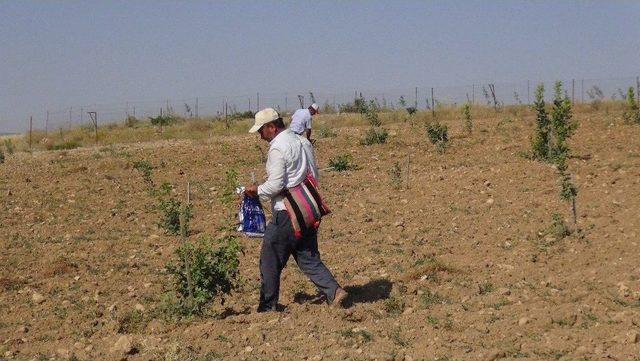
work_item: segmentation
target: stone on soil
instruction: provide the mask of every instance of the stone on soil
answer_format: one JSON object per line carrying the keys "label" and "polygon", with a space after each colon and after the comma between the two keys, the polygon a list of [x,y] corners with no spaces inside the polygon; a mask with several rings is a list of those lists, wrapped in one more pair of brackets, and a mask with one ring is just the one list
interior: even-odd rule
{"label": "stone on soil", "polygon": [[34,292],[32,296],[32,301],[37,304],[40,304],[44,302],[45,300],[44,296],[41,294],[37,292]]}
{"label": "stone on soil", "polygon": [[135,349],[132,342],[131,337],[126,335],[122,335],[110,349],[111,353],[118,355],[123,356],[134,353]]}
{"label": "stone on soil", "polygon": [[491,353],[484,359],[487,361],[491,361],[498,360],[498,359],[506,357],[506,355],[504,351],[495,351]]}

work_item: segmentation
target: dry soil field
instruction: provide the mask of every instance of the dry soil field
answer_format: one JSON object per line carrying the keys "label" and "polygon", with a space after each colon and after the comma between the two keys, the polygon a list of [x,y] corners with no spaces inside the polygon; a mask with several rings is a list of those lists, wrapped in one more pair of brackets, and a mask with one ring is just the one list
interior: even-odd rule
{"label": "dry soil field", "polygon": [[[227,168],[236,168],[245,183],[253,170],[262,178],[265,169],[255,146],[267,147],[257,136],[242,135],[194,140],[162,141],[61,151],[17,153],[0,165],[0,358],[23,360],[57,359],[102,360],[348,360],[640,359],[640,126],[622,124],[619,113],[576,113],[579,128],[570,142],[573,154],[568,167],[579,190],[577,199],[579,231],[559,240],[549,233],[552,212],[559,212],[572,227],[570,207],[559,198],[558,178],[552,165],[526,159],[519,153],[528,150],[533,120],[505,113],[487,119],[475,119],[473,135],[462,137],[461,121],[447,121],[453,140],[444,154],[437,154],[419,121],[385,124],[391,134],[387,145],[359,146],[366,127],[336,127],[337,137],[317,139],[316,150],[320,168],[326,168],[330,158],[349,153],[358,169],[344,172],[322,171],[320,183],[333,213],[323,221],[319,238],[323,259],[350,294],[347,310],[329,309],[291,259],[284,272],[280,302],[287,308],[281,313],[255,313],[259,289],[258,259],[260,239],[242,238],[241,274],[247,279],[241,290],[210,309],[212,315],[179,321],[166,320],[159,308],[161,296],[171,284],[163,266],[172,259],[181,239],[163,234],[156,224],[159,218],[156,203],[134,162],[147,159],[153,166],[153,183],[172,182],[176,195],[182,195],[187,182],[191,182],[194,211],[192,240],[206,234],[220,237],[233,214],[219,199]],[[407,155],[411,154],[409,188],[394,189],[388,172],[398,160],[405,178]]]}

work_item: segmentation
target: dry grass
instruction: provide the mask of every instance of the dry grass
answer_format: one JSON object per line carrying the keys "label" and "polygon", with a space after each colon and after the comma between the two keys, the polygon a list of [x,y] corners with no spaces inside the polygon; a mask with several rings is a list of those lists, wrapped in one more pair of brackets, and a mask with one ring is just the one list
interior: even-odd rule
{"label": "dry grass", "polygon": [[[235,119],[227,122],[219,118],[201,118],[197,119],[180,119],[173,125],[160,129],[151,125],[149,121],[142,121],[129,128],[123,122],[108,124],[99,128],[97,144],[93,128],[88,124],[72,128],[50,130],[47,134],[41,130],[33,131],[31,151],[50,150],[65,146],[69,148],[99,146],[116,144],[146,142],[167,139],[205,139],[217,136],[224,136],[244,133],[251,125],[252,119]],[[497,117],[518,119],[531,118],[534,114],[529,106],[521,105],[505,106],[497,110],[490,106],[476,105],[470,108],[473,120]],[[367,125],[366,120],[358,113],[343,113],[341,114],[319,114],[314,119],[315,127],[341,128]],[[435,118],[431,110],[422,110],[411,116],[403,109],[398,110],[381,110],[379,116],[384,125],[408,122],[419,125],[431,122]],[[624,101],[603,101],[591,103],[574,104],[574,113],[584,114],[617,112],[624,109]],[[436,108],[435,117],[441,121],[456,121],[461,120],[462,107],[457,105],[443,105]],[[0,144],[8,138],[14,145],[16,151],[30,151],[28,134],[0,135]]]}
{"label": "dry grass", "polygon": [[402,276],[399,280],[403,282],[415,281],[422,278],[429,279],[437,279],[439,273],[446,273],[453,274],[462,272],[458,268],[441,262],[441,261],[434,259],[429,259],[416,265],[416,268]]}

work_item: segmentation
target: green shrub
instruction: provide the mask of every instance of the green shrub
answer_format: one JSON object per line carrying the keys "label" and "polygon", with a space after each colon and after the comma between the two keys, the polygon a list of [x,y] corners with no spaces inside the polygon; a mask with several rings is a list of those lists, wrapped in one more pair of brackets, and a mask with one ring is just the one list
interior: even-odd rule
{"label": "green shrub", "polygon": [[569,150],[567,143],[568,138],[574,133],[577,128],[577,123],[572,121],[572,105],[570,100],[567,95],[563,92],[562,86],[562,82],[556,81],[554,88],[554,97],[553,106],[550,119],[545,107],[544,96],[544,88],[542,84],[536,88],[534,107],[536,114],[536,132],[532,141],[532,158],[547,161],[553,161],[560,157],[568,156]]}
{"label": "green shrub", "polygon": [[544,85],[541,84],[536,87],[535,94],[535,101],[533,107],[536,114],[536,129],[534,137],[531,141],[532,145],[532,159],[547,160],[549,157],[549,153],[550,123],[544,99]]}
{"label": "green shrub", "polygon": [[242,112],[234,112],[233,114],[229,115],[229,118],[236,120],[250,119],[254,118],[254,112],[250,110]]}
{"label": "green shrub", "polygon": [[[156,309],[156,313],[164,319],[168,321],[175,321],[180,319],[181,317],[190,315],[190,312],[184,308],[182,301],[178,296],[176,291],[172,290],[162,294],[160,297],[159,304]],[[176,288],[172,283],[171,288]]]}
{"label": "green shrub", "polygon": [[51,150],[68,150],[77,148],[81,146],[77,141],[73,140],[69,140],[61,143],[57,143],[53,145],[52,144]]}
{"label": "green shrub", "polygon": [[628,123],[633,123],[640,124],[640,110],[638,105],[636,101],[633,87],[629,87],[626,96],[626,108],[623,114],[623,119]]}
{"label": "green shrub", "polygon": [[471,108],[469,103],[465,103],[463,106],[462,111],[464,129],[467,134],[471,134],[472,132],[472,126],[473,128],[471,113]]}
{"label": "green shrub", "polygon": [[153,168],[152,164],[149,161],[145,160],[137,160],[139,161],[134,161],[133,166],[133,168],[141,172],[146,182],[151,182],[151,176]]}
{"label": "green shrub", "polygon": [[566,94],[565,95],[562,89],[562,82],[556,81],[554,89],[554,102],[551,117],[551,125],[553,140],[550,149],[551,158],[556,159],[557,157],[568,156],[569,150],[567,143],[568,138],[574,133],[577,128],[577,123],[571,121],[572,115],[572,105],[570,100]]}
{"label": "green shrub", "polygon": [[552,222],[546,233],[552,235],[556,240],[560,240],[570,235],[571,231],[564,221],[560,214],[554,212],[552,215]]}
{"label": "green shrub", "polygon": [[478,287],[479,291],[477,292],[481,295],[484,295],[492,292],[494,288],[493,284],[491,282],[487,281],[484,282],[479,284]]}
{"label": "green shrub", "polygon": [[448,135],[448,127],[445,125],[437,122],[432,123],[428,124],[427,129],[427,134],[429,139],[431,143],[435,145],[439,153],[443,153],[446,148],[449,140]]}
{"label": "green shrub", "polygon": [[357,329],[347,328],[347,329],[340,332],[340,335],[346,338],[357,338],[362,339],[363,342],[369,342],[373,340],[373,336],[369,331],[365,330],[361,330]]}
{"label": "green shrub", "polygon": [[378,127],[382,125],[381,121],[378,116],[379,108],[374,100],[370,100],[368,104],[365,103],[366,106],[361,109],[361,112],[372,127]]}
{"label": "green shrub", "polygon": [[224,297],[240,286],[241,280],[239,273],[239,254],[243,251],[240,244],[233,235],[213,240],[209,237],[203,237],[194,243],[186,242],[176,250],[177,260],[166,265],[167,271],[173,278],[178,304],[184,315],[201,314],[205,307],[217,298],[224,302]]}
{"label": "green shrub", "polygon": [[343,154],[329,159],[329,166],[334,170],[339,172],[357,169],[357,165],[353,164],[351,155]]}
{"label": "green shrub", "polygon": [[404,96],[401,95],[398,101],[398,103],[402,108],[406,107],[406,103],[407,104],[405,99]]}
{"label": "green shrub", "polygon": [[332,138],[337,136],[337,134],[332,129],[325,125],[320,125],[322,126],[319,126],[314,134],[317,134],[318,139],[319,138]]}
{"label": "green shrub", "polygon": [[134,116],[129,115],[125,120],[125,126],[131,128],[135,127],[140,124],[140,120]]}
{"label": "green shrub", "polygon": [[143,312],[138,310],[130,310],[132,311],[125,312],[117,317],[118,327],[117,332],[122,334],[139,333],[143,331],[147,324]]}
{"label": "green shrub", "polygon": [[162,127],[168,126],[174,124],[177,120],[174,116],[170,115],[160,115],[156,117],[149,117],[151,124],[155,126],[159,126],[162,131]]}
{"label": "green shrub", "polygon": [[160,197],[169,195],[173,191],[174,187],[170,182],[163,182],[153,194]]}
{"label": "green shrub", "polygon": [[219,199],[223,204],[228,204],[232,202],[235,198],[236,193],[236,189],[239,185],[238,176],[238,172],[234,169],[230,169],[226,171],[225,182],[223,186],[222,192]]}
{"label": "green shrub", "polygon": [[450,301],[446,298],[441,296],[438,293],[434,292],[429,291],[431,290],[426,290],[426,292],[421,295],[419,299],[420,303],[420,304],[423,308],[428,309],[433,305],[444,304],[448,303]]}
{"label": "green shrub", "polygon": [[361,94],[359,97],[355,98],[353,103],[348,103],[339,105],[339,111],[342,113],[363,113],[366,111],[367,105],[365,99],[364,99]]}
{"label": "green shrub", "polygon": [[556,166],[559,177],[560,187],[560,196],[563,200],[571,203],[573,218],[574,222],[574,226],[577,226],[577,219],[576,198],[578,193],[578,189],[572,181],[571,177],[567,170],[566,159],[566,154],[562,154],[556,158]]}
{"label": "green shrub", "polygon": [[184,229],[188,229],[189,222],[192,214],[192,204],[184,205],[179,201],[175,199],[167,199],[165,200],[161,200],[158,207],[161,213],[161,218],[157,225],[161,228],[168,234],[173,235],[177,235],[181,234],[181,216],[183,220]]}
{"label": "green shrub", "polygon": [[397,295],[393,295],[391,296],[385,300],[384,304],[384,308],[387,313],[394,315],[399,315],[403,312],[405,307],[405,303],[401,296]]}
{"label": "green shrub", "polygon": [[15,151],[15,146],[12,140],[10,139],[5,139],[4,142],[5,147],[8,155],[13,155]]}
{"label": "green shrub", "polygon": [[402,172],[400,164],[397,160],[389,171],[390,182],[393,188],[396,189],[400,189],[402,186]]}
{"label": "green shrub", "polygon": [[371,127],[367,132],[364,139],[361,140],[361,144],[364,145],[382,144],[386,143],[388,136],[388,132],[384,128],[378,127]]}
{"label": "green shrub", "polygon": [[413,114],[417,113],[417,108],[415,107],[407,107],[406,110],[407,111],[409,115],[415,115]]}
{"label": "green shrub", "polygon": [[[537,122],[535,135],[532,140],[531,158],[541,160],[554,162],[558,173],[561,187],[560,194],[561,199],[571,202],[574,223],[577,227],[576,198],[578,191],[576,186],[572,183],[570,174],[568,173],[566,161],[570,154],[570,150],[567,141],[577,128],[577,123],[571,120],[572,116],[572,103],[562,88],[562,82],[556,81],[554,88],[554,100],[550,118],[545,108],[544,97],[544,88],[541,84],[536,88],[534,108]],[[597,94],[598,88],[594,87],[594,98]]]}

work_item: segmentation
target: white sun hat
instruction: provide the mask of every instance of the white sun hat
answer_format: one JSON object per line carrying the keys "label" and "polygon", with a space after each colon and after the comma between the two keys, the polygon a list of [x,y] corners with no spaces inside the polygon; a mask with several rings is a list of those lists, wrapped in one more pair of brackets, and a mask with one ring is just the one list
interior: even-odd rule
{"label": "white sun hat", "polygon": [[312,103],[310,107],[316,111],[320,110],[319,109],[319,106],[315,103]]}
{"label": "white sun hat", "polygon": [[265,108],[255,114],[255,122],[249,131],[249,133],[254,133],[258,131],[262,126],[268,123],[276,120],[280,118],[280,116],[276,110],[272,108]]}

